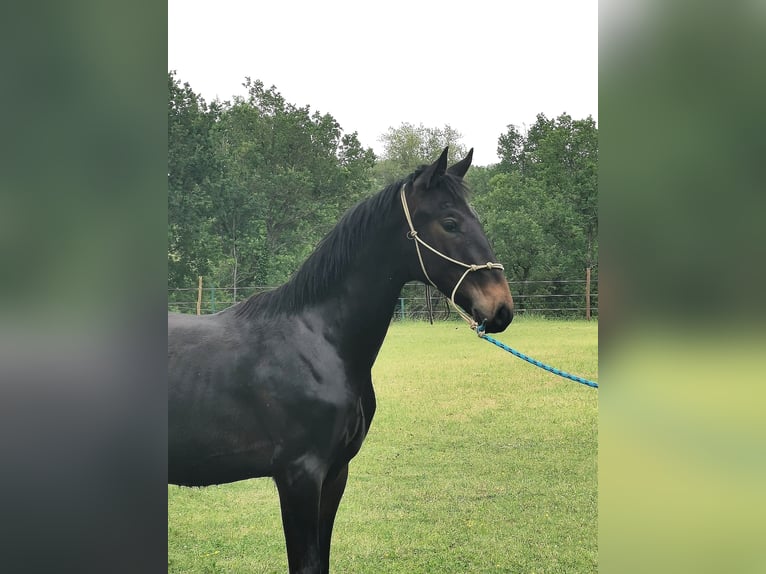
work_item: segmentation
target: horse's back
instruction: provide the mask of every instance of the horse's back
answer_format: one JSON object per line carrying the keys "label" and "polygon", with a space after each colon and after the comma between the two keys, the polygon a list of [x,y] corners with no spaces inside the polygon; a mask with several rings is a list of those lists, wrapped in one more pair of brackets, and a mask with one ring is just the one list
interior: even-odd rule
{"label": "horse's back", "polygon": [[213,345],[218,341],[222,341],[230,336],[231,329],[227,324],[226,315],[203,315],[199,316],[179,313],[168,313],[168,352],[170,357],[190,351],[192,347],[198,347],[208,345]]}

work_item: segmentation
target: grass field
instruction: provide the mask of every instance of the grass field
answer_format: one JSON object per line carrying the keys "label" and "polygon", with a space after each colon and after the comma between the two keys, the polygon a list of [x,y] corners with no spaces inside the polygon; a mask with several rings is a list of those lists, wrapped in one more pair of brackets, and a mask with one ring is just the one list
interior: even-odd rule
{"label": "grass field", "polygon": [[[373,425],[359,455],[351,462],[349,481],[335,524],[330,570],[339,573],[447,573],[492,572],[575,574],[597,572],[597,429],[598,391],[542,371],[479,339],[462,323],[393,323],[373,371],[378,407]],[[168,568],[172,573],[285,573],[287,566],[276,488],[268,478],[200,489],[168,487]],[[597,322],[548,320],[520,317],[497,339],[539,360],[592,380],[597,380]]]}

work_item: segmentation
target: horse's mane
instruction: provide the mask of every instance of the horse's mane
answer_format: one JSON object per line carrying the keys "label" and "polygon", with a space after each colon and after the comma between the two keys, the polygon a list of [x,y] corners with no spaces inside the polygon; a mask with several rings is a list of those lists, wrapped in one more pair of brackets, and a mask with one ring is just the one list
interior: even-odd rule
{"label": "horse's mane", "polygon": [[[294,311],[327,295],[332,286],[338,282],[358,251],[361,242],[378,228],[392,209],[401,209],[399,195],[401,187],[412,183],[427,166],[423,165],[407,177],[389,185],[374,195],[361,201],[345,213],[337,224],[317,245],[312,253],[289,280],[277,289],[253,295],[235,307],[235,315],[247,317],[269,315]],[[467,199],[468,190],[462,179],[446,173],[433,182],[455,198]]]}

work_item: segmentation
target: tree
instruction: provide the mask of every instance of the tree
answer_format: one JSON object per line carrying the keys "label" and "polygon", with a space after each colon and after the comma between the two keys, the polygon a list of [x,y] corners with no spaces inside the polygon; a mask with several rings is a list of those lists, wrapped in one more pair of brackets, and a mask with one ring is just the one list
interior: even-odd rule
{"label": "tree", "polygon": [[474,204],[481,217],[488,236],[492,238],[494,250],[499,259],[506,263],[506,271],[509,277],[518,281],[529,281],[548,280],[567,273],[562,269],[561,253],[566,251],[566,243],[558,236],[551,233],[555,221],[564,215],[562,208],[553,198],[548,197],[543,186],[534,180],[526,180],[518,174],[499,173],[490,180],[490,193],[474,198]]}
{"label": "tree", "polygon": [[[579,229],[580,233],[575,234],[585,243],[576,247],[581,265],[585,267],[593,267],[597,260],[596,250],[598,227],[598,182],[597,177],[598,155],[598,135],[594,120],[590,116],[583,120],[574,120],[566,113],[551,121],[542,114],[538,114],[536,123],[530,128],[519,163],[524,176],[542,182],[547,193],[572,210],[577,221],[566,223]],[[573,242],[576,238],[570,233]]]}
{"label": "tree", "polygon": [[450,146],[448,158],[451,163],[461,160],[468,152],[460,142],[462,135],[447,124],[442,128],[435,128],[425,127],[422,123],[417,126],[409,123],[403,123],[397,128],[390,127],[386,133],[380,136],[379,141],[383,143],[384,149],[383,154],[376,166],[375,171],[378,182],[381,187],[394,182],[412,172],[419,166],[433,161],[442,151],[445,147]]}
{"label": "tree", "polygon": [[333,116],[288,103],[274,87],[266,89],[262,82],[247,78],[248,97],[226,105],[217,128],[221,161],[226,165],[225,181],[219,190],[216,203],[218,231],[229,259],[228,270],[232,286],[241,281],[246,283],[273,284],[283,282],[300,264],[320,238],[335,223],[342,212],[356,202],[369,187],[374,156],[371,150],[362,148],[355,133],[345,135]]}
{"label": "tree", "polygon": [[482,166],[472,165],[466,175],[465,180],[469,187],[474,198],[483,196],[490,192],[491,188],[491,180],[499,172],[496,165]]}
{"label": "tree", "polygon": [[[574,120],[566,114],[550,120],[541,113],[525,135],[512,125],[498,140],[499,163],[476,176],[477,193],[474,202],[495,245],[498,258],[505,263],[511,279],[519,281],[561,280],[582,277],[586,268],[596,267],[598,256],[597,181],[598,137],[595,122],[589,117],[584,120]],[[535,294],[547,293],[568,296],[582,287],[560,285],[555,288],[537,286]]]}
{"label": "tree", "polygon": [[524,149],[525,139],[516,126],[508,124],[506,133],[502,134],[498,140],[497,154],[500,159],[500,169],[508,173],[519,170],[521,155]]}
{"label": "tree", "polygon": [[211,204],[208,190],[219,174],[219,167],[216,162],[211,137],[211,130],[216,121],[218,109],[214,106],[208,107],[202,98],[195,94],[188,83],[181,84],[174,72],[168,72],[168,81],[168,284],[173,287],[186,286],[196,281],[197,276],[207,274],[216,255],[217,247],[210,233],[210,210]]}
{"label": "tree", "polygon": [[374,153],[360,145],[356,133],[345,134],[333,116],[288,103],[274,87],[266,89],[262,82],[246,78],[247,97],[208,106],[186,84],[182,87],[171,72],[169,76],[169,285],[186,286],[194,283],[198,274],[210,277],[212,284],[237,288],[244,284],[272,285],[285,281],[345,210],[360,199],[371,187]]}

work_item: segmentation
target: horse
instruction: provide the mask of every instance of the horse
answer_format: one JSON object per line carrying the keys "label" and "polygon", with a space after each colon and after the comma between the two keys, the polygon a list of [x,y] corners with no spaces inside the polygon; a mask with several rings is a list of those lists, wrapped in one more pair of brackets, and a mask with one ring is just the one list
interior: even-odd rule
{"label": "horse", "polygon": [[328,574],[333,523],[347,482],[349,461],[359,452],[377,410],[371,370],[390,324],[401,288],[409,281],[428,282],[450,297],[463,316],[489,333],[503,331],[513,319],[513,300],[500,264],[493,264],[494,254],[477,217],[467,201],[467,186],[463,179],[471,163],[473,150],[448,169],[447,147],[439,158],[349,209],[287,283],[273,290],[256,295],[215,314],[200,316],[168,313],[168,483],[183,486],[208,486],[258,477],[272,477],[277,487],[290,574]]}

